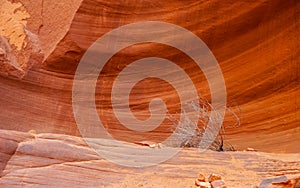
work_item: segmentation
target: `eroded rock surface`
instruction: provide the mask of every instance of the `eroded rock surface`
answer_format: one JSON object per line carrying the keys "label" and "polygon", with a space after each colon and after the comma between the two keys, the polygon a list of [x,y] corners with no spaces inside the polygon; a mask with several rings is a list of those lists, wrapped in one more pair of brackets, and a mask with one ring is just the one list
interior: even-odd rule
{"label": "eroded rock surface", "polygon": [[[229,0],[191,1],[158,1],[154,0],[134,1],[76,0],[67,1],[39,0],[35,1],[21,0],[0,0],[0,130],[0,187],[158,187],[192,187],[199,170],[207,177],[213,173],[220,174],[228,187],[247,187],[258,185],[264,180],[271,186],[270,178],[288,177],[299,174],[300,131],[299,122],[299,55],[300,1],[290,0],[283,1],[278,0],[238,1]],[[158,166],[140,169],[126,168],[115,165],[98,156],[80,137],[72,106],[72,88],[75,71],[83,55],[95,41],[106,33],[121,26],[140,21],[160,21],[175,24],[192,32],[205,42],[218,61],[226,83],[227,98],[231,105],[238,105],[233,109],[241,118],[241,125],[236,128],[230,128],[235,119],[229,112],[225,117],[226,138],[238,151],[247,149],[254,152],[229,152],[221,153],[208,151],[200,154],[195,149],[185,149],[175,157]],[[143,43],[131,46],[120,51],[109,61],[100,75],[95,91],[98,114],[106,128],[115,139],[160,149],[159,145],[153,145],[161,142],[172,133],[169,121],[164,121],[161,126],[150,133],[136,133],[123,126],[114,115],[111,102],[111,89],[117,75],[132,62],[145,57],[153,56],[167,59],[175,63],[185,70],[195,84],[198,94],[210,100],[211,96],[208,84],[204,75],[185,54],[177,49],[165,45],[152,43]],[[132,112],[143,121],[149,117],[149,102],[154,98],[161,98],[165,101],[169,111],[175,114],[180,111],[180,101],[173,87],[166,82],[151,78],[138,83],[131,93],[130,99]],[[274,186],[285,184],[289,186],[297,181],[288,178],[281,182],[273,182]]]}
{"label": "eroded rock surface", "polygon": [[295,175],[300,173],[300,161],[299,154],[271,154],[259,152],[218,152],[208,151],[200,154],[197,149],[185,149],[173,158],[163,163],[156,166],[144,168],[132,168],[120,166],[111,163],[97,155],[94,150],[88,147],[80,137],[46,133],[38,134],[24,133],[14,131],[0,130],[1,143],[0,148],[2,174],[1,172],[0,185],[7,187],[43,187],[41,186],[53,187],[136,187],[141,184],[145,187],[175,187],[187,187],[192,186],[199,170],[207,177],[212,173],[216,173],[222,176],[228,187],[249,187],[260,184],[263,179],[283,174],[287,175]]}
{"label": "eroded rock surface", "polygon": [[[126,24],[152,20],[172,23],[187,29],[201,38],[208,46],[218,61],[223,73],[227,89],[227,98],[233,106],[237,105],[236,113],[242,116],[240,128],[227,128],[227,138],[232,145],[241,150],[251,147],[259,151],[278,152],[300,152],[299,143],[300,133],[298,124],[299,120],[298,96],[299,90],[299,48],[299,2],[291,0],[283,2],[279,1],[261,0],[253,2],[245,1],[207,1],[194,1],[187,4],[180,1],[145,1],[141,2],[127,1],[118,1],[112,2],[83,0],[54,2],[50,0],[36,1],[15,1],[1,0],[1,40],[0,44],[1,74],[0,84],[1,122],[0,128],[23,131],[34,129],[40,132],[46,132],[79,135],[72,108],[72,87],[75,70],[83,54],[92,43],[107,32]],[[138,59],[150,56],[165,58],[182,66],[187,73],[195,82],[198,93],[210,100],[209,88],[202,71],[197,71],[188,58],[178,50],[160,44],[139,44],[127,48],[115,55],[107,65],[97,86],[96,102],[99,107],[98,111],[104,124],[112,135],[120,140],[131,141],[139,141],[148,140],[158,143],[170,134],[169,122],[165,121],[161,127],[150,134],[138,134],[132,139],[132,132],[122,126],[115,117],[111,107],[110,92],[115,77],[126,65]],[[149,113],[148,105],[150,100],[156,97],[161,98],[167,102],[168,109],[172,114],[180,110],[180,102],[174,90],[168,83],[157,80],[151,80],[139,83],[132,92],[132,109],[140,119],[146,119]],[[229,126],[235,123],[232,115],[226,113],[225,126]],[[18,82],[13,77],[24,78]],[[138,91],[152,91],[144,92],[141,97]]]}
{"label": "eroded rock surface", "polygon": [[11,75],[15,77],[20,78],[24,77],[27,73],[34,65],[42,62],[44,56],[43,54],[38,35],[31,32],[27,27],[27,19],[30,18],[30,15],[25,8],[20,2],[16,3],[11,2],[6,0],[2,0],[0,3],[0,62],[0,74],[6,76]]}

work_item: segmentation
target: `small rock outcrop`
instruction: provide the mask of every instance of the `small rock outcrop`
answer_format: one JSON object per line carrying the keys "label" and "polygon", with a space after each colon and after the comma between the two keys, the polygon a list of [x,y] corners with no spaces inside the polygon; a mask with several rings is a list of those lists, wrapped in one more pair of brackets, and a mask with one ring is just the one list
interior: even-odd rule
{"label": "small rock outcrop", "polygon": [[213,173],[208,177],[208,181],[205,181],[205,177],[201,172],[200,174],[199,172],[198,177],[195,181],[195,185],[200,188],[226,188],[226,185],[224,180],[221,179],[223,178],[219,175]]}
{"label": "small rock outcrop", "polygon": [[273,177],[265,179],[264,179],[258,187],[259,188],[300,188],[300,175],[285,175],[283,176]]}

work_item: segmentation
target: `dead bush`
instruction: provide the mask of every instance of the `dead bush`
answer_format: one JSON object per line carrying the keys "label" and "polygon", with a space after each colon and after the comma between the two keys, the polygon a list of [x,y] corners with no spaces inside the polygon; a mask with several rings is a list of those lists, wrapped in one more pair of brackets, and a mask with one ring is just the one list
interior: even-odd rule
{"label": "dead bush", "polygon": [[[180,121],[173,116],[168,114],[168,118],[172,121],[173,125],[172,128],[173,134],[175,134],[177,139],[179,139],[180,147],[188,147],[199,148],[203,135],[208,128],[212,130],[217,128],[213,124],[223,122],[223,120],[219,113],[217,112],[207,100],[201,99],[199,104],[193,101],[187,104],[192,112],[193,111],[197,118],[190,118],[190,115],[183,109],[183,115]],[[233,146],[227,142],[225,143],[226,138],[226,134],[224,125],[222,123],[221,130],[215,130],[219,132],[215,139],[212,135],[208,135],[209,139],[208,141],[213,143],[208,148],[215,151],[233,151],[235,150]],[[236,127],[240,125],[240,118],[230,107],[226,107],[226,113],[230,113],[235,120],[234,124],[227,126],[227,128],[231,128]],[[214,111],[216,115],[213,119],[210,112]],[[208,127],[208,125],[211,120],[211,127]]]}

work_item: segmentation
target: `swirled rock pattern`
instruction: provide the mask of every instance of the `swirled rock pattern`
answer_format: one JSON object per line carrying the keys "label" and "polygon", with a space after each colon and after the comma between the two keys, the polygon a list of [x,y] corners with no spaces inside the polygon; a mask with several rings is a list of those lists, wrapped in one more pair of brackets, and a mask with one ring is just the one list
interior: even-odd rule
{"label": "swirled rock pattern", "polygon": [[[100,157],[78,137],[48,133],[38,134],[23,133],[14,131],[1,131],[1,143],[0,152],[1,158],[5,160],[1,162],[3,171],[1,175],[0,185],[5,187],[105,187],[189,187],[193,185],[199,171],[203,173],[208,177],[210,173],[216,173],[222,176],[228,187],[249,187],[260,184],[266,178],[276,176],[280,177],[283,174],[294,176],[299,173],[300,165],[299,154],[271,154],[259,152],[228,152],[224,153],[209,151],[199,154],[195,149],[184,149],[180,153],[170,160],[156,166],[144,168],[128,168],[115,165]],[[273,181],[267,180],[268,185]]]}
{"label": "swirled rock pattern", "polygon": [[[281,153],[300,153],[300,145],[299,74],[300,1],[294,0],[280,0],[236,1],[232,0],[188,1],[158,1],[154,0],[134,1],[75,0],[63,1],[40,0],[36,1],[16,0],[0,0],[0,112],[1,163],[0,168],[2,172],[0,185],[16,186],[29,185],[35,186],[64,187],[77,181],[78,187],[85,185],[95,188],[98,184],[111,187],[111,183],[125,180],[123,186],[133,187],[149,178],[154,182],[143,186],[155,186],[163,179],[159,173],[163,170],[170,184],[176,184],[180,187],[185,187],[201,168],[208,172],[217,172],[224,177],[229,186],[234,186],[235,178],[247,185],[258,185],[260,181],[270,175],[292,174],[299,173],[299,156],[295,154],[237,153],[206,153],[202,158],[195,157],[191,150],[186,150],[176,158],[149,171],[122,169],[107,162],[95,155],[82,141],[76,124],[72,107],[72,88],[74,75],[81,58],[90,46],[100,37],[114,29],[127,24],[142,21],[161,21],[175,24],[189,30],[205,42],[218,61],[225,80],[229,104],[241,119],[241,125],[235,129],[231,127],[235,119],[229,112],[225,115],[226,138],[238,151],[250,147],[262,152]],[[211,98],[209,87],[204,75],[183,52],[166,45],[155,43],[142,43],[125,48],[113,56],[101,72],[97,83],[95,99],[99,117],[109,132],[115,139],[133,142],[161,142],[172,133],[169,120],[164,121],[162,125],[150,133],[141,133],[135,134],[119,123],[113,112],[110,98],[111,88],[116,77],[124,67],[136,60],[146,57],[154,56],[167,59],[177,64],[190,76],[196,87],[198,93],[210,102]],[[151,78],[137,83],[130,94],[130,108],[138,119],[144,120],[149,117],[149,103],[154,97],[164,99],[170,113],[175,114],[180,110],[180,100],[172,85],[159,79]],[[181,171],[183,186],[174,177],[179,177],[173,171]],[[35,129],[38,135],[23,133]],[[229,166],[233,160],[237,160],[234,169]],[[239,178],[235,171],[246,176]],[[224,169],[219,167],[225,164]]]}

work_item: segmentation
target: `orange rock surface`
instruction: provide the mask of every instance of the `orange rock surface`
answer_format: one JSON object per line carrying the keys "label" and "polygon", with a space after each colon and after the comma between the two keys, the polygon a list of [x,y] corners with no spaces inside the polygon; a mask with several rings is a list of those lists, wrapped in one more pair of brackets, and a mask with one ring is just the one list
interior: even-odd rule
{"label": "orange rock surface", "polygon": [[[222,175],[228,186],[256,185],[269,176],[299,173],[300,133],[300,110],[299,106],[300,80],[299,67],[300,53],[300,1],[295,0],[219,1],[215,0],[167,1],[150,0],[142,1],[115,1],[93,0],[52,1],[0,0],[0,11],[0,136],[0,169],[1,175],[0,186],[13,187],[33,184],[65,187],[73,183],[71,187],[96,187],[100,185],[108,187],[117,187],[121,185],[129,187],[136,187],[142,182],[145,187],[158,187],[163,180],[167,185],[175,184],[179,187],[192,186],[199,171],[205,174],[216,173]],[[122,168],[100,158],[83,142],[75,120],[72,105],[72,90],[74,75],[80,61],[87,49],[100,37],[106,33],[121,26],[141,21],[160,21],[175,24],[189,30],[203,40],[217,59],[225,80],[228,104],[240,118],[241,123],[239,127],[231,128],[235,118],[227,112],[224,119],[226,130],[226,141],[235,147],[239,152],[219,153],[208,151],[199,157],[193,149],[185,149],[173,159],[157,166],[142,170]],[[135,133],[120,124],[113,111],[110,96],[112,85],[116,77],[125,66],[141,58],[154,56],[168,59],[183,68],[194,82],[198,93],[210,101],[211,95],[205,76],[185,54],[177,49],[166,45],[155,43],[141,43],[123,49],[112,57],[99,76],[96,89],[95,101],[99,117],[108,131],[115,139],[137,143],[159,143],[171,134],[170,121],[166,120],[156,129],[149,133]],[[130,108],[137,118],[145,121],[149,116],[149,102],[156,97],[163,98],[170,113],[180,112],[180,101],[176,92],[170,84],[159,79],[151,78],[137,83],[130,94]],[[248,148],[252,148],[260,152],[240,152]]]}
{"label": "orange rock surface", "polygon": [[[48,133],[36,134],[25,133],[13,131],[5,131],[0,131],[1,147],[0,146],[1,165],[6,167],[2,172],[0,180],[0,186],[5,187],[39,186],[60,187],[137,187],[176,187],[180,188],[193,186],[199,170],[207,177],[214,172],[221,175],[225,182],[227,187],[251,187],[255,185],[259,185],[264,179],[285,174],[291,175],[300,173],[300,165],[299,154],[274,154],[258,152],[223,152],[207,151],[200,154],[196,149],[185,149],[173,158],[165,162],[155,166],[143,168],[133,168],[116,165],[98,156],[91,148],[86,146],[85,142],[81,138],[72,136]],[[10,150],[2,149],[9,146]]]}

